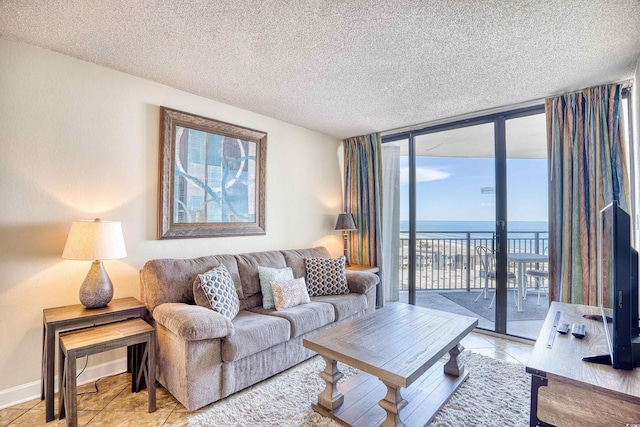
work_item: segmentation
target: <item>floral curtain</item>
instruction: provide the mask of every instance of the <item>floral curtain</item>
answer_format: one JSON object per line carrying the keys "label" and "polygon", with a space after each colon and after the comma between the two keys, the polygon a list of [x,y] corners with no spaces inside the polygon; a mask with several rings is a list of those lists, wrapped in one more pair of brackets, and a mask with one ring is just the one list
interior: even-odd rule
{"label": "floral curtain", "polygon": [[[381,270],[378,275],[382,278],[381,234],[382,214],[381,167],[381,136],[377,133],[350,138],[343,140],[344,150],[345,200],[345,210],[353,214],[356,220],[356,231],[349,233],[349,256],[351,263],[355,264],[376,266]],[[382,306],[384,300],[382,282],[378,285],[377,300],[377,305]]]}
{"label": "floral curtain", "polygon": [[599,211],[614,200],[630,213],[629,179],[621,100],[621,85],[613,84],[586,89],[545,100],[550,166],[549,204],[550,216],[549,233],[550,279],[550,300],[576,304],[597,305],[597,259]]}

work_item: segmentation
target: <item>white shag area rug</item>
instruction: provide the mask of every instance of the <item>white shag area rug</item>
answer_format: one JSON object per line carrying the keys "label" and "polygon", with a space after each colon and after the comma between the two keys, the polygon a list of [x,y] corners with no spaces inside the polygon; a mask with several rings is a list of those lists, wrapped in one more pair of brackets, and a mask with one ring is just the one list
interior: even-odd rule
{"label": "white shag area rug", "polygon": [[[186,423],[191,426],[239,426],[244,427],[267,426],[294,427],[303,426],[326,427],[339,427],[338,423],[314,412],[310,407],[324,387],[324,381],[317,376],[324,367],[324,361],[317,355],[312,359],[247,389],[193,413]],[[529,420],[530,375],[526,373],[524,365],[499,361],[470,351],[464,351],[459,357],[469,372],[469,376],[429,425],[441,427],[479,426],[528,426]],[[356,374],[356,370],[339,362],[339,369],[344,375],[342,381]]]}

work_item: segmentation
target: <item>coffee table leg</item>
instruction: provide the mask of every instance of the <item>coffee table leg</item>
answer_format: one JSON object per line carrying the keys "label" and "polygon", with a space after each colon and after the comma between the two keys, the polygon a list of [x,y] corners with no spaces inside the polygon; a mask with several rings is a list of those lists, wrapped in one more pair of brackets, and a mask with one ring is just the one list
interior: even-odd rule
{"label": "coffee table leg", "polygon": [[405,426],[404,422],[400,419],[400,412],[408,403],[401,395],[399,386],[397,386],[381,380],[387,388],[387,393],[384,399],[379,402],[379,404],[386,412],[386,418],[380,426],[387,427],[396,426],[398,427]]}
{"label": "coffee table leg", "polygon": [[318,404],[331,411],[341,405],[344,400],[344,396],[337,388],[337,381],[342,378],[343,374],[337,369],[337,361],[324,356],[322,356],[326,365],[324,370],[319,375],[326,383],[325,389],[320,394],[318,397]]}
{"label": "coffee table leg", "polygon": [[449,351],[450,358],[449,361],[445,364],[444,368],[444,372],[451,375],[458,376],[458,377],[464,373],[464,366],[458,359],[459,354],[464,350],[464,346],[458,344]]}

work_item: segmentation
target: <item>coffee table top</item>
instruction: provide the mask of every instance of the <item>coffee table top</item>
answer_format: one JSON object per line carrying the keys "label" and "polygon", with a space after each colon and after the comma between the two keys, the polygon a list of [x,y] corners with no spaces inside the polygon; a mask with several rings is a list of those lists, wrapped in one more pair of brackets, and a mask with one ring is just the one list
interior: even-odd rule
{"label": "coffee table top", "polygon": [[408,387],[444,355],[450,351],[466,335],[477,326],[478,319],[401,303],[395,303],[365,316],[344,322],[336,326],[311,335],[303,340],[304,346],[324,356],[347,364],[400,387]]}

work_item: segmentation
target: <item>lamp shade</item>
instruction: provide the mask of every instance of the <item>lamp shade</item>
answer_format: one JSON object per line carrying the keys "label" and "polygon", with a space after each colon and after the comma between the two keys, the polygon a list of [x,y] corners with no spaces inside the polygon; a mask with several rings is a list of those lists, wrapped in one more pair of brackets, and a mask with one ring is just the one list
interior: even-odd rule
{"label": "lamp shade", "polygon": [[344,214],[339,214],[336,225],[335,230],[355,230],[356,228],[355,221],[353,215],[349,213],[342,213]]}
{"label": "lamp shade", "polygon": [[62,258],[78,260],[99,260],[118,259],[126,257],[126,252],[121,225],[121,223],[116,221],[103,221],[99,219],[92,220],[82,220],[73,222],[63,251]]}

